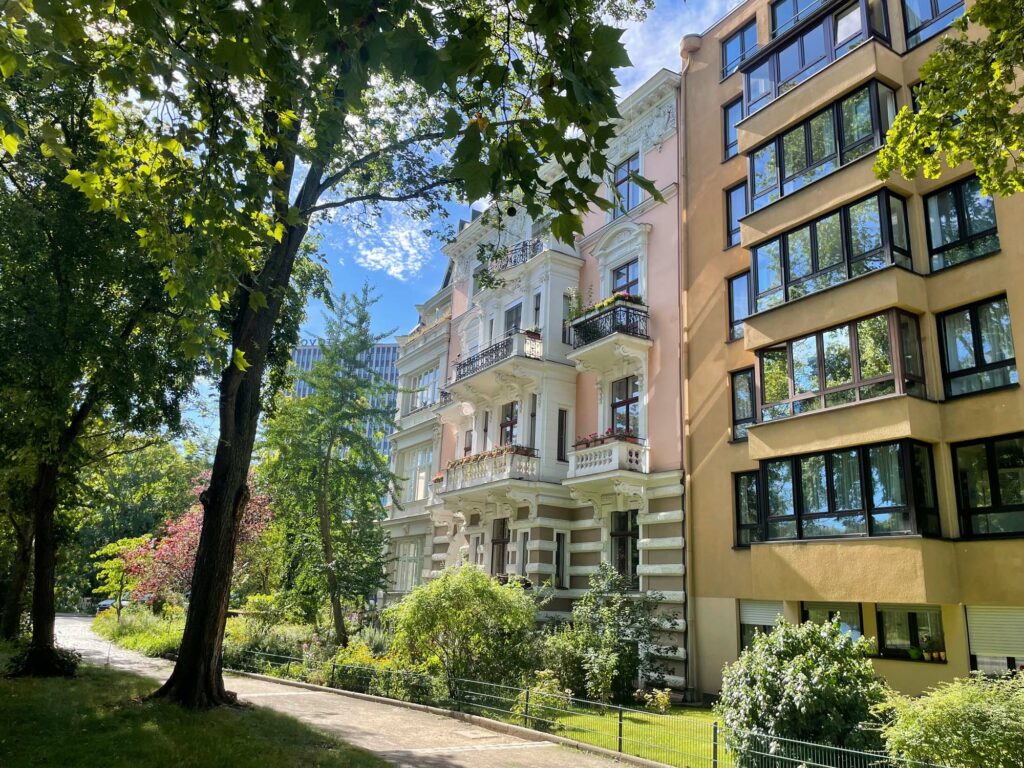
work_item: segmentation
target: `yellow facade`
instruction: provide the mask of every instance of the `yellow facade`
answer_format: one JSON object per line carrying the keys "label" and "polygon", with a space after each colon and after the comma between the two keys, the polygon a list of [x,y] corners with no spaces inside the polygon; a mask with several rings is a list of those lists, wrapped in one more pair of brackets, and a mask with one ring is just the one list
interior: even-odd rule
{"label": "yellow facade", "polygon": [[[979,655],[995,665],[990,647],[981,655],[969,640],[968,611],[1000,605],[1024,611],[1024,544],[1019,537],[969,537],[960,514],[951,444],[1024,432],[1024,397],[1016,384],[959,397],[947,396],[944,374],[941,314],[1005,293],[1010,333],[1019,345],[1024,337],[1024,195],[993,201],[1000,249],[942,270],[932,270],[925,197],[971,175],[969,166],[945,171],[939,180],[878,179],[872,169],[878,146],[844,163],[841,143],[834,168],[740,219],[737,244],[729,246],[726,190],[755,177],[753,158],[761,148],[874,82],[876,121],[883,121],[886,88],[892,90],[897,108],[909,105],[920,66],[942,33],[908,50],[901,2],[883,4],[890,40],[871,34],[867,20],[876,3],[862,3],[864,39],[738,123],[735,156],[725,159],[725,106],[743,96],[747,75],[820,21],[830,26],[831,42],[849,3],[822,2],[791,28],[772,37],[772,6],[765,0],[751,0],[738,6],[706,33],[684,37],[680,128],[683,298],[684,463],[686,479],[690,684],[698,695],[714,695],[720,686],[722,666],[739,655],[743,612],[772,604],[789,620],[800,620],[809,604],[857,604],[860,632],[883,641],[875,668],[898,689],[913,693],[969,671]],[[940,535],[928,538],[921,533],[926,488],[911,489],[913,478],[928,476],[914,464],[902,463],[901,488],[913,497],[913,533],[874,536],[888,516],[880,514],[857,536],[768,540],[737,547],[735,474],[762,469],[757,481],[761,487],[782,458],[808,478],[801,456],[830,456],[829,500],[838,493],[838,456],[857,456],[862,507],[892,503],[877,497],[885,469],[868,447],[906,438],[930,448]],[[918,397],[901,393],[912,385],[893,380],[894,392],[760,423],[768,374],[759,369],[759,353],[893,309],[903,310],[919,330],[924,383]],[[743,324],[743,338],[730,340],[729,279],[757,266],[752,250],[842,208],[847,261],[854,270],[854,202],[887,190],[903,199],[912,269],[892,264],[750,315]],[[755,367],[758,419],[746,439],[733,439],[733,396],[730,373]],[[767,500],[765,488],[759,487],[759,531],[773,531],[768,509],[799,508],[801,530],[814,530],[809,490],[790,481],[794,500]],[[748,54],[735,73],[723,73],[723,44],[755,18],[759,49]],[[935,647],[929,663],[896,642],[902,628],[879,628],[878,615],[893,624],[907,620],[911,648]],[[1009,498],[1021,465],[1003,457],[994,475]],[[791,350],[787,385],[796,393],[804,374]],[[897,229],[889,229],[889,258],[896,259]],[[889,340],[910,349],[902,330],[891,330]],[[899,455],[917,461],[917,450],[906,446]],[[825,246],[818,230],[818,264]],[[833,122],[847,119],[835,106]],[[987,304],[974,314],[997,311]],[[1011,376],[1005,365],[994,376]]]}

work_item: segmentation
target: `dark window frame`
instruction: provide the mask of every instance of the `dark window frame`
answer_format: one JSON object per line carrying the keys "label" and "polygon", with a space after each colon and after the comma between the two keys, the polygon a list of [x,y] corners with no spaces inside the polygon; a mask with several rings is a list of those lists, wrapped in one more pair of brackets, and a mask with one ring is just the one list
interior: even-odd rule
{"label": "dark window frame", "polygon": [[557,432],[556,461],[565,463],[568,462],[568,410],[559,408],[557,414]]}
{"label": "dark window frame", "polygon": [[[502,405],[502,408],[499,425],[499,445],[517,445],[516,440],[518,437],[519,405],[519,401],[514,400]],[[505,409],[509,409],[507,414]]]}
{"label": "dark window frame", "polygon": [[[926,397],[926,382],[924,376],[913,375],[905,369],[906,353],[901,332],[901,318],[907,318],[917,325],[916,344],[916,360],[923,360],[919,317],[901,309],[889,309],[826,328],[758,350],[756,367],[756,416],[758,423],[777,421],[807,413],[813,413],[870,401],[884,397],[907,395],[919,397]],[[887,325],[891,372],[880,376],[862,378],[858,324],[879,317],[885,317]],[[827,386],[824,336],[829,333],[843,328],[847,329],[849,341],[851,380],[831,387]],[[809,338],[815,339],[819,388],[813,392],[796,393],[794,344]],[[786,352],[788,394],[787,399],[768,401],[764,389],[764,358],[768,353],[778,351],[781,346]],[[892,381],[893,392],[863,398],[862,389]],[[829,397],[852,390],[854,397],[852,401],[828,404]],[[765,410],[773,407],[780,411],[780,406],[787,406],[787,413],[765,418]],[[798,405],[817,401],[817,406],[800,411]],[[912,384],[920,389],[916,392],[912,391]]]}
{"label": "dark window frame", "polygon": [[[814,600],[812,601],[801,601],[800,606],[801,622],[804,623],[811,620],[809,614],[808,605],[817,604],[834,604],[840,602],[848,602],[856,606],[858,615],[857,618],[860,626],[856,629],[862,636],[864,632],[863,603],[851,601],[840,601]],[[830,610],[829,622],[835,618]]]}
{"label": "dark window frame", "polygon": [[639,205],[642,198],[642,190],[633,180],[634,175],[640,175],[640,155],[638,151],[614,167],[612,179],[614,208],[611,218],[616,219],[624,215]]}
{"label": "dark window frame", "polygon": [[[616,412],[621,409],[625,415],[626,430],[638,433],[640,417],[638,412],[636,419],[638,423],[633,425],[629,407],[635,403],[639,411],[640,395],[638,382],[635,374],[612,381],[610,387],[610,413],[611,417],[610,424],[613,429],[616,422]],[[615,384],[626,381],[627,396],[620,400],[615,400]],[[636,389],[636,395],[628,394],[633,391],[634,385]]]}
{"label": "dark window frame", "polygon": [[[757,23],[756,18],[752,18],[723,40],[720,47],[721,63],[721,80],[725,80],[739,70],[742,63],[759,49],[757,42]],[[734,40],[740,40],[740,54],[727,61],[726,52],[727,46]],[[744,37],[749,31],[753,27],[754,45],[748,49],[743,46]]]}
{"label": "dark window frame", "polygon": [[[743,96],[740,95],[722,107],[723,130],[723,161],[728,160],[738,155],[738,134],[736,139],[730,140],[729,136],[730,132],[730,127],[736,132],[738,123],[744,119],[744,103]],[[730,125],[729,118],[730,111],[738,106],[739,114],[738,118],[734,124]]]}
{"label": "dark window frame", "polygon": [[[640,563],[638,509],[613,511],[611,515],[611,524],[609,532],[612,564],[618,573],[630,579],[631,591],[640,591],[640,578],[637,570]],[[621,546],[627,547],[624,551],[627,560],[631,561],[628,573],[624,573],[617,562],[618,556],[617,548]],[[618,525],[622,519],[621,515],[625,515],[626,526],[622,527]]]}
{"label": "dark window frame", "polygon": [[[927,508],[918,497],[917,479],[914,475],[913,450],[915,446],[925,449],[929,457],[929,492],[933,500],[937,500],[934,453],[930,444],[909,437],[896,440],[834,448],[827,450],[761,460],[757,471],[757,538],[751,537],[750,542],[810,541],[876,538],[896,538],[904,536],[941,537],[941,530],[938,526],[938,508]],[[903,501],[902,506],[874,507],[870,459],[870,450],[898,444]],[[856,510],[839,510],[836,501],[831,454],[856,451],[862,509]],[[825,459],[826,492],[828,511],[815,513],[803,513],[803,488],[801,462],[806,458],[821,456]],[[769,517],[767,508],[768,480],[768,464],[788,462],[793,510],[788,514]],[[827,536],[805,536],[803,522],[817,519],[851,517],[865,517],[865,532]],[[889,532],[874,529],[873,515],[900,514],[900,509],[906,512],[910,530]],[[794,522],[795,536],[769,537],[769,522]],[[734,477],[734,526],[740,526],[737,506],[738,478],[749,473],[736,473]],[[740,529],[736,528],[735,547],[750,546],[741,542]],[[746,525],[745,529],[755,529],[754,525]]]}
{"label": "dark window frame", "polygon": [[[928,20],[924,21],[918,26],[912,29],[908,25],[908,16],[906,9],[905,2],[901,0],[901,8],[903,20],[906,48],[908,52],[921,45],[945,30],[958,18],[962,15],[965,9],[965,2],[956,3],[941,13],[938,8],[938,0],[929,0],[930,10],[934,13]],[[922,34],[929,26],[935,26],[926,34]],[[911,39],[920,35],[919,39]]]}
{"label": "dark window frame", "polygon": [[941,366],[945,396],[949,400],[1018,387],[1019,383],[1011,383],[960,393],[952,393],[952,384],[954,379],[975,375],[1005,368],[1016,370],[1016,356],[991,363],[983,363],[951,373],[947,367],[947,342],[945,328],[945,320],[948,316],[966,311],[970,313],[974,360],[983,359],[983,343],[978,312],[981,307],[1001,300],[1007,302],[1007,312],[1009,316],[1009,304],[1007,295],[1003,293],[950,309],[936,315]]}
{"label": "dark window frame", "polygon": [[[632,295],[639,295],[640,273],[640,268],[639,259],[637,258],[618,265],[610,269],[611,287],[611,293],[626,293]],[[634,278],[630,278],[629,273],[634,266],[637,274]],[[620,274],[625,269],[625,281],[619,282]]]}
{"label": "dark window frame", "polygon": [[490,571],[492,576],[501,577],[505,576],[506,572],[508,548],[511,542],[511,530],[509,525],[510,521],[507,516],[493,520],[491,543],[491,556]]}
{"label": "dark window frame", "polygon": [[[761,474],[759,470],[733,473],[733,497],[735,534],[734,547],[739,548],[748,548],[752,542],[759,542],[763,540],[764,527],[760,511],[760,492]],[[754,483],[754,493],[755,503],[754,508],[756,521],[752,523],[740,521],[740,500],[745,489],[741,487],[744,482],[751,479]]]}
{"label": "dark window frame", "polygon": [[[725,190],[726,212],[726,249],[741,245],[741,233],[740,220],[749,213],[749,187],[747,179],[729,187]],[[742,189],[743,212],[739,215],[734,217],[733,204],[733,193]],[[733,227],[734,218],[737,226]]]}
{"label": "dark window frame", "polygon": [[[735,341],[744,338],[743,326],[746,318],[753,314],[754,304],[753,279],[752,270],[747,270],[727,279],[727,292],[729,311],[729,326],[727,336],[728,341]],[[733,283],[746,278],[747,286],[747,303],[746,314],[739,319],[735,315],[736,308],[733,301]]]}
{"label": "dark window frame", "polygon": [[[751,247],[751,314],[763,312],[842,285],[855,278],[894,266],[912,271],[912,250],[897,245],[893,225],[894,199],[902,209],[903,241],[910,244],[906,199],[892,191],[883,189],[853,201],[779,235]],[[879,222],[881,244],[878,248],[853,255],[853,225],[851,219],[851,210],[873,198],[878,200]],[[819,245],[817,232],[818,224],[839,215],[842,261],[832,265],[820,266],[821,249]],[[804,229],[810,229],[812,268],[807,275],[793,280],[790,275],[791,270],[789,238]],[[781,286],[768,286],[764,291],[757,283],[759,251],[776,244],[779,249]],[[834,270],[845,272],[845,276],[833,284],[795,295],[793,290],[805,283],[811,284]],[[882,258],[886,263],[874,268],[864,268],[871,260]],[[772,295],[780,292],[780,299],[772,304]]]}
{"label": "dark window frame", "polygon": [[[1024,512],[1024,503],[1016,504],[1003,504],[1001,485],[999,481],[999,468],[996,461],[995,445],[1002,440],[1024,439],[1024,432],[1014,432],[993,436],[952,443],[950,449],[961,538],[976,540],[1017,538],[1024,537],[1024,530],[999,533],[973,533],[971,523],[971,517],[989,514],[1007,512]],[[992,495],[992,506],[982,508],[973,508],[968,505],[967,498],[960,475],[960,462],[957,450],[980,445],[985,447],[989,488]]]}
{"label": "dark window frame", "polygon": [[[731,411],[732,415],[731,438],[733,442],[747,441],[747,427],[757,423],[758,403],[756,375],[754,366],[730,372]],[[749,381],[751,416],[742,418],[737,415],[737,392],[736,381],[742,377],[747,377]]]}
{"label": "dark window frame", "polygon": [[[942,621],[941,606],[903,606],[884,604],[876,604],[877,643],[879,657],[912,660],[907,650],[896,648],[889,648],[885,647],[884,632],[885,623],[883,616],[884,611],[899,611],[908,615],[908,625],[912,647],[922,648],[923,640],[916,613],[926,611],[933,611],[937,613],[942,631],[942,651],[945,652],[945,628]],[[945,663],[932,661],[927,663]]]}
{"label": "dark window frame", "polygon": [[568,562],[569,531],[554,531],[555,545],[555,549],[553,558],[555,571],[554,576],[554,588],[559,589],[569,589]]}
{"label": "dark window frame", "polygon": [[[998,235],[998,220],[992,228],[972,235],[967,233],[967,218],[964,192],[966,185],[972,181],[977,181],[977,176],[972,174],[923,196],[922,201],[930,271],[936,273],[999,252],[1000,246]],[[932,237],[928,204],[931,199],[948,192],[953,192],[959,236],[955,241],[936,247]],[[995,247],[982,253],[976,254],[956,262],[936,267],[935,258],[949,252],[982,241],[995,235]],[[995,220],[994,200],[993,202],[993,217]]]}
{"label": "dark window frame", "polygon": [[[888,128],[888,116],[882,114],[880,98],[883,88],[889,91],[896,105],[896,95],[893,89],[877,80],[873,80],[847,93],[803,120],[752,149],[748,154],[748,185],[749,191],[748,212],[755,212],[797,192],[830,175],[836,171],[865,157],[883,145]],[[789,177],[784,177],[784,138],[795,131],[803,129],[805,157],[810,163],[811,143],[811,123],[831,111],[834,153],[815,162]],[[848,146],[844,137],[842,105],[864,92],[868,92],[869,105],[871,114],[871,135],[853,140]],[[775,179],[771,185],[759,191],[756,182],[755,166],[758,154],[770,148],[774,151]],[[810,180],[789,192],[784,191],[785,185],[814,168],[830,161],[834,161],[834,167],[827,172]],[[869,150],[851,159],[845,159],[852,150],[858,150],[869,145]],[[767,200],[758,205],[760,199]]]}

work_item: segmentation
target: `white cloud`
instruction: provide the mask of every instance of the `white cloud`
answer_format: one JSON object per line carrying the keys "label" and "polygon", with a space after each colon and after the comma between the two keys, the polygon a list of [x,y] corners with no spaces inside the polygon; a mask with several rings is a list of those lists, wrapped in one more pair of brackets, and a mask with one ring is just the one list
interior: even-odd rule
{"label": "white cloud", "polygon": [[418,275],[434,253],[430,238],[423,231],[422,224],[396,212],[385,209],[371,229],[355,228],[347,243],[349,252],[353,255],[355,263],[371,271],[380,271],[404,283]]}

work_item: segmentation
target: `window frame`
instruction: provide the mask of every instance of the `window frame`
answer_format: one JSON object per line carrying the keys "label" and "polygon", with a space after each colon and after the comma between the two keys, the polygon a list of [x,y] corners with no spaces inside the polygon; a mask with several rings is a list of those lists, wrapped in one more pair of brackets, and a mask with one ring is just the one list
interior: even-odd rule
{"label": "window frame", "polygon": [[511,535],[510,520],[507,516],[493,519],[492,527],[490,572],[492,576],[504,578],[507,574],[507,562],[508,548],[512,540]]}
{"label": "window frame", "polygon": [[[638,509],[631,510],[618,510],[611,513],[611,524],[609,528],[609,542],[611,550],[611,564],[617,573],[630,579],[630,591],[640,591],[640,577],[638,570],[640,563]],[[621,546],[627,547],[624,551],[629,567],[629,573],[624,573],[619,569],[617,548]],[[626,526],[622,529],[617,525],[621,519],[620,515],[625,515]]]}
{"label": "window frame", "polygon": [[[725,190],[726,228],[726,250],[741,245],[741,227],[739,223],[749,212],[749,189],[748,180],[744,180],[730,187]],[[734,216],[733,205],[733,193],[741,190],[743,205],[743,211],[739,216]],[[733,227],[734,218],[737,226]]]}
{"label": "window frame", "polygon": [[[763,534],[764,528],[760,510],[760,494],[761,474],[759,469],[733,473],[734,532],[735,530],[734,548],[748,548],[753,543],[763,541]],[[756,521],[752,523],[741,522],[740,511],[741,485],[745,479],[754,479],[754,509]]]}
{"label": "window frame", "polygon": [[[720,76],[723,81],[740,70],[742,64],[759,49],[757,41],[757,22],[756,17],[748,20],[722,41],[720,47],[720,57],[721,63]],[[726,49],[733,40],[740,40],[740,54],[732,59],[726,59]],[[753,27],[754,44],[750,49],[743,47],[744,36]]]}
{"label": "window frame", "polygon": [[[624,215],[638,206],[642,200],[642,190],[633,180],[633,175],[639,175],[641,171],[639,151],[633,153],[624,160],[614,166],[611,179],[612,195],[612,201],[615,205],[612,214],[612,220],[617,219]],[[620,170],[625,171],[620,179]]]}
{"label": "window frame", "polygon": [[556,447],[556,461],[563,463],[568,463],[568,436],[569,432],[568,425],[568,409],[559,408],[557,412]]}
{"label": "window frame", "polygon": [[[518,433],[519,411],[519,401],[514,400],[507,403],[502,404],[502,408],[499,425],[499,445],[517,445]],[[505,409],[509,409],[507,415]]]}
{"label": "window frame", "polygon": [[[1017,372],[1016,356],[992,363],[981,363],[967,369],[961,369],[952,374],[948,369],[947,346],[945,319],[950,316],[965,311],[970,313],[972,340],[972,351],[976,360],[983,359],[983,347],[978,310],[982,307],[1002,300],[1007,303],[1007,316],[1011,317],[1007,294],[1003,293],[950,309],[936,315],[941,367],[944,391],[946,400],[950,400],[1019,387],[1019,381],[957,394],[952,392],[952,383],[955,379],[1007,368]],[[1011,326],[1011,338],[1015,352],[1016,342],[1012,338],[1012,324]]]}
{"label": "window frame", "polygon": [[[960,2],[939,13],[937,0],[927,0],[934,15],[911,30],[908,24],[909,15],[907,13],[905,0],[900,0],[901,14],[903,18],[904,37],[907,53],[945,31],[952,23],[965,12],[965,2]],[[911,40],[932,25],[936,26],[927,34],[922,35],[919,39]],[[937,23],[946,20],[944,24]]]}
{"label": "window frame", "polygon": [[[634,258],[614,266],[609,269],[609,275],[611,290],[611,294],[620,293],[625,293],[631,295],[639,295],[640,279],[640,262],[639,258]],[[625,281],[621,283],[617,282],[618,278],[618,273],[625,270]],[[635,277],[630,279],[630,269],[635,269]]]}
{"label": "window frame", "polygon": [[[755,366],[730,372],[730,386],[732,422],[731,427],[731,442],[743,442],[748,440],[747,427],[757,423],[758,405],[757,387]],[[749,384],[751,416],[740,418],[737,414],[737,380],[747,376]]]}
{"label": "window frame", "polygon": [[[974,540],[1024,538],[1024,526],[1018,531],[995,533],[974,533],[971,524],[971,517],[989,514],[1007,512],[1024,512],[1024,503],[1012,504],[1002,504],[1002,489],[999,480],[999,468],[997,464],[995,447],[998,442],[1016,439],[1024,439],[1024,432],[1015,432],[958,442],[950,444],[950,452],[956,496],[957,510],[961,538]],[[982,508],[969,508],[960,475],[960,461],[958,454],[959,449],[984,445],[986,460],[986,470],[992,501],[991,506]]]}
{"label": "window frame", "polygon": [[[811,622],[809,606],[818,607],[827,606],[839,607],[845,601],[824,601],[817,600],[813,601],[801,601],[800,607],[801,623]],[[855,631],[859,633],[859,636],[864,636],[863,603],[849,601],[844,604],[856,606],[857,612],[857,620],[859,624]],[[828,620],[831,621],[835,618],[834,614],[842,615],[841,610],[837,611],[833,611],[830,607]]]}
{"label": "window frame", "polygon": [[[738,147],[738,123],[744,119],[744,99],[742,94],[727,103],[722,107],[723,131],[723,162],[731,159],[739,154]],[[734,124],[730,125],[729,119],[730,111],[738,107],[739,114],[738,118]],[[730,129],[737,134],[736,139],[730,140]]]}
{"label": "window frame", "polygon": [[[743,327],[745,320],[753,314],[754,305],[753,280],[752,270],[748,270],[727,278],[727,292],[729,323],[727,334],[727,340],[731,342],[743,339],[744,335]],[[741,318],[735,318],[735,312],[736,308],[733,301],[733,284],[742,279],[746,280],[747,288],[746,292],[747,302],[746,314]]]}
{"label": "window frame", "polygon": [[[1001,249],[998,233],[998,220],[992,228],[972,235],[966,233],[968,222],[964,193],[965,186],[972,181],[978,181],[977,175],[972,174],[923,196],[922,200],[930,273],[936,273],[948,269],[998,253]],[[951,191],[953,195],[957,221],[958,237],[955,241],[936,247],[933,240],[928,201]],[[975,255],[971,255],[959,261],[936,267],[935,262],[936,257],[965,246],[969,246],[992,236],[995,236],[995,247],[988,251]],[[994,198],[988,197],[992,202],[993,219],[996,220]]]}
{"label": "window frame", "polygon": [[[945,654],[945,629],[942,619],[941,606],[882,604],[876,604],[877,645],[879,657],[886,658],[919,661],[911,658],[907,650],[896,648],[887,648],[885,644],[885,623],[883,615],[886,611],[907,614],[911,646],[923,650],[923,640],[916,613],[931,612],[937,614],[942,634],[942,650]],[[943,661],[932,661],[926,663],[947,663]]]}
{"label": "window frame", "polygon": [[569,589],[569,577],[568,573],[569,561],[569,553],[568,549],[569,541],[569,531],[554,531],[555,543],[555,548],[553,556],[555,572],[553,581],[555,589]]}
{"label": "window frame", "polygon": [[[625,416],[626,432],[633,431],[638,437],[641,418],[639,413],[641,396],[637,375],[630,375],[611,382],[609,391],[610,411],[610,427],[615,431],[616,413],[619,409],[623,409]],[[627,397],[620,400],[615,400],[615,385],[622,381],[626,382]],[[632,419],[629,408],[633,404],[637,405],[636,425],[632,425]],[[630,394],[635,386],[636,395]]]}

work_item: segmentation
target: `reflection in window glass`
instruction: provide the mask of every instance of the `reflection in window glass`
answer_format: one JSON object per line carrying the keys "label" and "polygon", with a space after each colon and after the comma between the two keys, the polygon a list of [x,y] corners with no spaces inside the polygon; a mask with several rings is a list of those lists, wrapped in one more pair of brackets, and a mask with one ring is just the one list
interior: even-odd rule
{"label": "reflection in window glass", "polygon": [[937,270],[992,253],[1000,249],[993,199],[982,193],[980,183],[976,177],[969,177],[926,197],[926,209],[932,269]]}
{"label": "reflection in window glass", "polygon": [[890,375],[893,371],[889,332],[889,324],[885,315],[879,315],[857,322],[858,346],[858,356],[862,380]]}
{"label": "reflection in window glass", "polygon": [[860,41],[863,24],[860,5],[855,4],[837,14],[835,18],[835,31],[834,38],[838,46],[851,47]]}
{"label": "reflection in window glass", "polygon": [[958,506],[962,521],[961,529],[964,536],[1003,536],[1024,534],[1024,435],[1010,435],[954,446],[953,453],[956,475]]}
{"label": "reflection in window glass", "polygon": [[1018,383],[1018,376],[1007,299],[1000,297],[947,313],[939,319],[944,351],[943,360],[947,396],[954,396],[1006,386]]}

